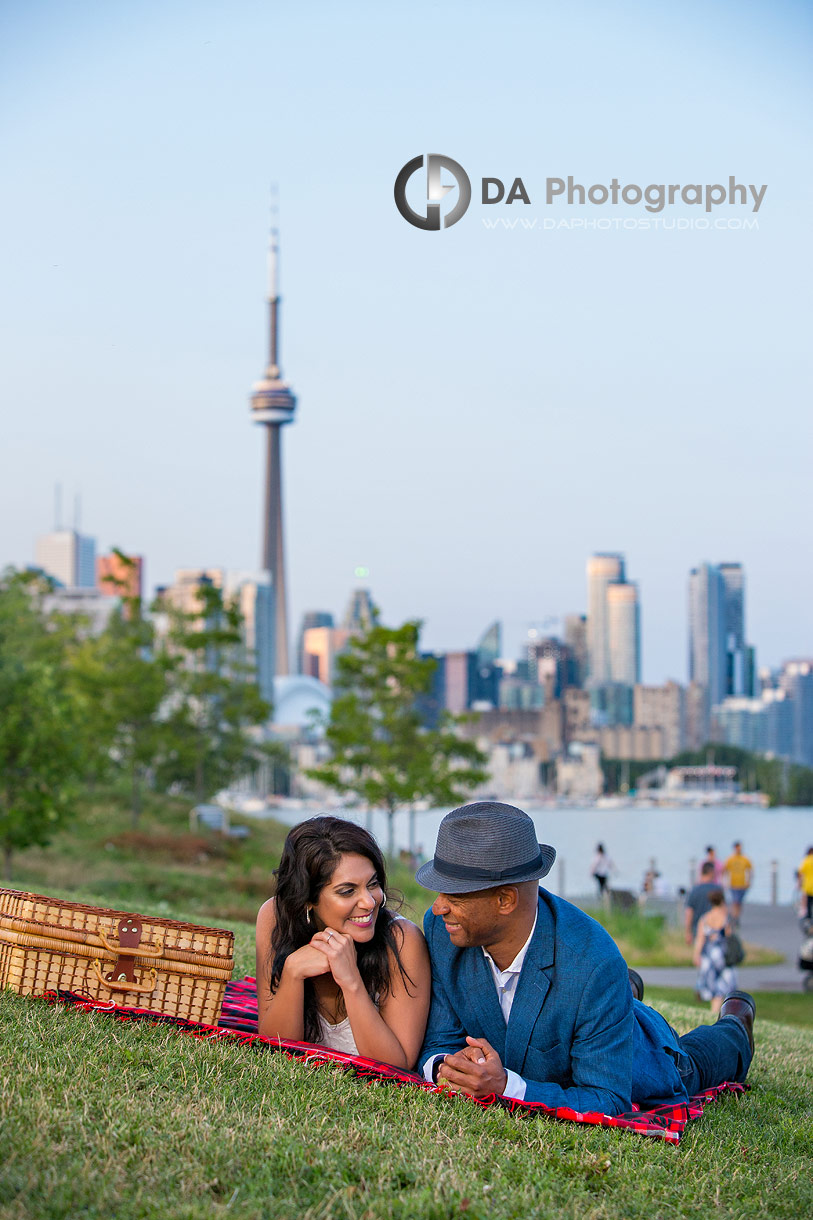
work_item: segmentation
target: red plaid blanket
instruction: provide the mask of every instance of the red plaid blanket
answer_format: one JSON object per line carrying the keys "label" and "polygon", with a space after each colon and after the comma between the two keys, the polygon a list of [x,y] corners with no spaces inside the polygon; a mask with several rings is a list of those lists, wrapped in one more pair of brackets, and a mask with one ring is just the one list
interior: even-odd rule
{"label": "red plaid blanket", "polygon": [[493,1095],[482,1100],[451,1093],[448,1089],[426,1081],[422,1076],[376,1061],[307,1043],[260,1036],[257,1032],[256,979],[249,977],[228,983],[218,1026],[209,1026],[141,1008],[119,1006],[110,1001],[95,1001],[67,991],[49,992],[46,997],[52,1003],[66,1003],[85,1011],[106,1014],[120,1020],[166,1025],[201,1039],[232,1039],[261,1051],[280,1052],[314,1067],[335,1064],[363,1079],[381,1080],[409,1086],[481,1107],[498,1105],[513,1112],[539,1115],[558,1120],[587,1124],[622,1128],[677,1144],[688,1121],[700,1117],[706,1105],[727,1093],[742,1094],[747,1086],[735,1083],[725,1083],[692,1098],[688,1104],[661,1106],[645,1112],[635,1108],[630,1112],[618,1115],[579,1112],[566,1107],[553,1109],[540,1103],[523,1102]]}

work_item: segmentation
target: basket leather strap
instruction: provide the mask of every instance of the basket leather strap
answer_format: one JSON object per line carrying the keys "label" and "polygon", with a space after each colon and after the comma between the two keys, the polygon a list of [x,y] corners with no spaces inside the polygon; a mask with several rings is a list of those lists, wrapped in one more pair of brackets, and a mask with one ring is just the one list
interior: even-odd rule
{"label": "basket leather strap", "polygon": [[106,977],[108,981],[122,982],[126,981],[133,983],[138,981],[135,974],[135,959],[142,936],[142,924],[139,915],[127,915],[120,920],[117,927],[119,949],[118,956],[110,972]]}

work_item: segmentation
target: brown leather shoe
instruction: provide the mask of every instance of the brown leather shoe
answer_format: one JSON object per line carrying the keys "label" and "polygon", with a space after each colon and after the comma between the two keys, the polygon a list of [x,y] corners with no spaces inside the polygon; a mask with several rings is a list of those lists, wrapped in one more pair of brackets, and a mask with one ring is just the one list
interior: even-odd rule
{"label": "brown leather shoe", "polygon": [[754,1052],[754,1045],[753,1028],[756,1009],[755,1000],[751,994],[743,991],[734,991],[725,998],[719,1011],[718,1019],[724,1016],[734,1017],[740,1021],[747,1034],[752,1055]]}

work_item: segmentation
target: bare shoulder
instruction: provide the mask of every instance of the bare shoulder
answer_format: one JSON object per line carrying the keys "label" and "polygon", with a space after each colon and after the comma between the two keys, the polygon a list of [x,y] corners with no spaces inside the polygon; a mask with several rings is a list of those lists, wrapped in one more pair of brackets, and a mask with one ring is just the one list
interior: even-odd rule
{"label": "bare shoulder", "polygon": [[256,925],[258,935],[269,936],[275,927],[276,922],[275,901],[273,897],[269,899],[260,907],[257,918]]}
{"label": "bare shoulder", "polygon": [[426,951],[426,943],[422,930],[411,921],[400,917],[393,920],[392,925],[393,932],[399,952],[405,952],[414,954]]}

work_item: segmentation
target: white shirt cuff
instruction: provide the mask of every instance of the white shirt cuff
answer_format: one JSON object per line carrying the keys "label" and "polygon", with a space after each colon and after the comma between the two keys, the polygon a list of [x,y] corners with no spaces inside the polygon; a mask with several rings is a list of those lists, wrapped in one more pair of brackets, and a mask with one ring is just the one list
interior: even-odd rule
{"label": "white shirt cuff", "polygon": [[433,1069],[436,1062],[445,1058],[445,1054],[436,1054],[427,1059],[423,1066],[423,1073],[425,1080],[431,1083],[434,1083],[433,1076]]}
{"label": "white shirt cuff", "polygon": [[507,1083],[503,1096],[518,1100],[524,1100],[526,1089],[526,1081],[516,1073],[510,1069],[506,1069]]}

